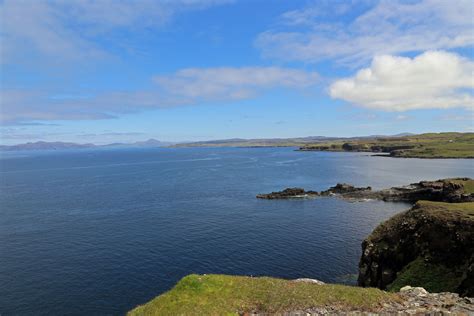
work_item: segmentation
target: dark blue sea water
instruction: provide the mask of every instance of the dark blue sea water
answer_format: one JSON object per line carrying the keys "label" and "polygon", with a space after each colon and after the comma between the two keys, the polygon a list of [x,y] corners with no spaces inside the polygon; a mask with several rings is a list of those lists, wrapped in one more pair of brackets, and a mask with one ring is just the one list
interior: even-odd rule
{"label": "dark blue sea water", "polygon": [[395,213],[408,208],[407,204],[386,203],[378,201],[351,203],[332,198],[309,200],[271,201],[256,199],[254,195],[293,186],[320,191],[341,181],[378,188],[405,184],[425,179],[459,176],[474,176],[473,160],[438,160],[396,159],[344,153],[296,152],[290,148],[234,149],[137,149],[2,153],[0,163],[0,315],[70,315],[121,314],[169,289],[182,277],[191,273],[218,273],[289,278],[308,277],[330,282],[344,282],[357,272],[361,241],[379,223]]}

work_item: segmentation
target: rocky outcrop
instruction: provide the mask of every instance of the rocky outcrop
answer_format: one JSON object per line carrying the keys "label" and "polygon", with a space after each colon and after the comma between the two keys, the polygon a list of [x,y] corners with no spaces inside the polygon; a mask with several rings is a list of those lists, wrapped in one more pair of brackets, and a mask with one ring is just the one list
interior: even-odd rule
{"label": "rocky outcrop", "polygon": [[327,284],[324,282],[316,279],[306,278],[299,278],[292,281],[295,282],[310,283],[312,284],[323,285]]}
{"label": "rocky outcrop", "polygon": [[337,195],[356,194],[360,193],[362,194],[370,192],[372,190],[370,186],[366,187],[356,187],[352,185],[344,183],[339,183],[335,185],[337,186],[330,187],[328,190],[320,192],[320,195],[324,196]]}
{"label": "rocky outcrop", "polygon": [[411,149],[415,148],[415,146],[413,145],[375,145],[370,147],[371,151],[374,152],[392,153],[395,151]]}
{"label": "rocky outcrop", "polygon": [[473,181],[468,178],[458,178],[456,179],[448,179],[433,181],[422,181],[418,183],[414,183],[404,187],[396,187],[378,192],[380,198],[386,201],[405,201],[412,202],[420,200],[438,201],[445,202],[465,202],[474,201],[474,194],[466,193],[462,183],[468,181]]}
{"label": "rocky outcrop", "polygon": [[453,179],[444,179],[433,181],[423,181],[405,186],[395,187],[382,190],[374,190],[370,187],[356,187],[352,185],[344,183],[340,183],[324,191],[319,192],[315,191],[306,191],[301,188],[288,188],[282,191],[265,194],[259,194],[256,198],[269,199],[281,199],[309,197],[326,196],[336,196],[351,200],[361,200],[374,199],[386,201],[391,201],[414,202],[422,200],[458,203],[463,202],[474,202],[474,194],[465,188],[468,186],[474,186],[474,180],[467,178],[455,178]]}
{"label": "rocky outcrop", "polygon": [[474,203],[447,203],[420,201],[408,211],[396,215],[387,221],[379,225],[362,244],[362,254],[359,265],[358,284],[365,287],[377,287],[381,289],[396,290],[404,285],[421,286],[433,292],[449,291],[472,297],[474,296]]}
{"label": "rocky outcrop", "polygon": [[[371,311],[364,311],[348,310],[340,306],[333,306],[315,307],[310,309],[290,311],[282,315],[289,316],[314,315],[348,315],[358,316],[365,315],[369,316],[380,315],[474,315],[474,298],[462,297],[455,293],[444,292],[440,293],[430,293],[421,287],[416,287],[406,286],[400,290],[398,294],[399,298],[393,301],[387,301],[380,309]],[[262,316],[267,314],[255,312],[247,314],[254,316]]]}
{"label": "rocky outcrop", "polygon": [[367,144],[349,143],[345,143],[342,145],[342,149],[346,151],[370,151],[370,146]]}
{"label": "rocky outcrop", "polygon": [[319,195],[319,193],[315,191],[305,191],[304,189],[300,188],[287,188],[286,190],[264,194],[260,194],[256,196],[257,198],[262,199],[281,199],[302,198],[308,198],[315,197]]}
{"label": "rocky outcrop", "polygon": [[474,299],[466,297],[462,298],[458,294],[446,292],[436,293],[430,293],[421,287],[416,287],[406,286],[401,289],[399,294],[402,300],[398,302],[386,304],[379,313],[384,314],[423,315],[443,315],[447,314],[464,315],[470,315],[474,314]]}

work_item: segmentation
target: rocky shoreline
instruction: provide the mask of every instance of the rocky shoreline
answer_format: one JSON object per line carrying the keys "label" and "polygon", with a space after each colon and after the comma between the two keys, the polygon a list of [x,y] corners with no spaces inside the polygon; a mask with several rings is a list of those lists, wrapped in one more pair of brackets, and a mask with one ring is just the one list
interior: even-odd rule
{"label": "rocky shoreline", "polygon": [[131,311],[128,315],[156,315],[235,314],[248,316],[279,315],[295,316],[306,315],[474,315],[474,180],[469,178],[453,178],[433,181],[422,181],[408,185],[381,190],[374,190],[370,187],[357,187],[347,184],[338,184],[323,191],[307,191],[301,188],[289,188],[282,191],[256,195],[261,199],[298,199],[334,196],[352,201],[371,199],[387,201],[416,202],[411,209],[397,214],[379,225],[362,243],[362,252],[359,263],[358,287],[341,285],[327,284],[316,279],[302,278],[294,280],[285,280],[266,277],[257,278],[241,276],[211,275],[190,275],[184,278],[170,291]]}
{"label": "rocky shoreline", "polygon": [[[398,296],[398,300],[385,302],[380,309],[371,311],[353,310],[349,310],[339,306],[332,306],[316,307],[304,310],[298,310],[290,311],[280,314],[285,316],[334,315],[352,315],[356,316],[365,315],[455,315],[474,315],[474,298],[462,297],[455,293],[444,292],[440,293],[430,293],[421,287],[416,287],[406,286],[399,291]],[[254,312],[241,314],[247,316],[260,316],[267,315],[267,313]]]}
{"label": "rocky shoreline", "polygon": [[307,198],[315,198],[321,196],[334,196],[350,200],[368,200],[373,199],[387,201],[414,202],[421,200],[425,200],[454,203],[469,202],[474,202],[474,193],[470,192],[466,187],[474,185],[474,180],[467,178],[455,178],[451,179],[442,179],[434,181],[423,181],[409,185],[380,190],[374,190],[370,187],[356,187],[350,184],[340,183],[324,191],[307,191],[302,188],[288,188],[282,191],[274,192],[266,194],[258,194],[256,197],[260,199],[284,199]]}

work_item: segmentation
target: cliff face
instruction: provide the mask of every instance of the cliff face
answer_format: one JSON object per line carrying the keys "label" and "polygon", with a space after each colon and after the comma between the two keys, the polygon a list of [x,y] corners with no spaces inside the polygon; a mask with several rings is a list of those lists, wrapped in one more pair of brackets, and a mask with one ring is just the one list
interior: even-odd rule
{"label": "cliff face", "polygon": [[411,209],[395,216],[378,226],[373,232],[362,244],[362,254],[359,265],[359,272],[358,283],[362,286],[377,287],[381,289],[398,290],[405,285],[420,286],[431,292],[454,292],[470,297],[474,296],[474,203],[447,203],[420,201]]}

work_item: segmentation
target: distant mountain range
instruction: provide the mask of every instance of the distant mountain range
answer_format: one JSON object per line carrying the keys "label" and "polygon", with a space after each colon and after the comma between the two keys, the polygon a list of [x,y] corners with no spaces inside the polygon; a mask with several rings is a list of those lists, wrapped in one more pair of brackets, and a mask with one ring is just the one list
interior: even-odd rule
{"label": "distant mountain range", "polygon": [[6,146],[8,145],[1,145],[0,150],[9,151],[34,150],[56,150],[73,149],[96,148],[116,148],[139,147],[161,147],[173,145],[175,143],[168,142],[164,142],[154,139],[149,139],[145,141],[139,141],[131,143],[115,143],[103,145],[97,145],[90,143],[81,144],[77,143],[67,142],[48,142],[42,141]]}
{"label": "distant mountain range", "polygon": [[70,142],[48,142],[42,141],[13,145],[0,145],[0,150],[9,151],[36,150],[56,150],[73,149],[96,148],[121,148],[144,147],[278,147],[301,146],[317,143],[341,140],[347,140],[368,139],[384,137],[400,137],[414,135],[410,133],[403,133],[389,136],[385,135],[374,135],[358,137],[348,137],[350,138],[338,137],[312,136],[295,138],[279,138],[257,139],[243,139],[239,138],[216,140],[195,142],[183,143],[176,143],[160,141],[155,139],[149,139],[145,141],[139,141],[131,143],[114,143],[103,145],[97,145],[90,143],[81,144]]}

